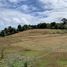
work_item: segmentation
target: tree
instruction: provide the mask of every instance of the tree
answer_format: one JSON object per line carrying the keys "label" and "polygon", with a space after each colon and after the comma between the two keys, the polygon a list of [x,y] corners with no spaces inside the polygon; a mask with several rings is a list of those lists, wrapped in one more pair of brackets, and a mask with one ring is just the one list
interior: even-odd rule
{"label": "tree", "polygon": [[3,30],[0,32],[0,36],[4,37],[5,35],[5,31]]}
{"label": "tree", "polygon": [[67,19],[65,18],[64,17],[61,21],[63,22],[63,26],[65,24],[67,24]]}
{"label": "tree", "polygon": [[20,25],[19,24],[17,30],[20,31],[22,31],[22,26]]}
{"label": "tree", "polygon": [[37,29],[37,25],[30,25],[31,29]]}
{"label": "tree", "polygon": [[8,35],[12,34],[12,27],[10,25],[8,28]]}
{"label": "tree", "polygon": [[26,30],[31,29],[30,25],[25,25],[21,28],[24,30]]}
{"label": "tree", "polygon": [[37,25],[37,28],[43,29],[47,27],[47,24],[45,23],[41,23]]}
{"label": "tree", "polygon": [[51,24],[50,22],[50,27],[51,29],[55,29],[56,25],[56,22],[52,22]]}
{"label": "tree", "polygon": [[10,26],[8,28],[8,35],[10,35],[18,32],[17,31],[15,28],[14,28]]}

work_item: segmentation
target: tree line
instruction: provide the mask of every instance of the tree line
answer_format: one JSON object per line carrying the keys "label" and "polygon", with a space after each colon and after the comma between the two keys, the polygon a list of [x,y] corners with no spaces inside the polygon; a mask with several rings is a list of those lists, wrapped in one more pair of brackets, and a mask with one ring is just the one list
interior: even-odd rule
{"label": "tree line", "polygon": [[10,26],[8,28],[4,28],[4,29],[0,31],[0,36],[2,37],[10,35],[23,31],[31,29],[67,29],[67,19],[65,18],[64,17],[61,21],[63,22],[59,23],[54,22],[48,23],[40,23],[36,25],[25,25],[21,26],[23,25],[18,25],[17,28],[14,28]]}

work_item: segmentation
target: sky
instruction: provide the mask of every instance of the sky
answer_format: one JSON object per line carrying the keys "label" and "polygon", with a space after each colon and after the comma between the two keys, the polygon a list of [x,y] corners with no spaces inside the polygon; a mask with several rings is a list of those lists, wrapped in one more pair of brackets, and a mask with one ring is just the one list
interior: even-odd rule
{"label": "sky", "polygon": [[55,21],[58,22],[63,18],[67,18],[67,0],[0,0],[0,29],[2,29],[6,27],[11,26],[15,27],[19,24],[23,24],[21,25],[28,24],[37,24],[43,22],[51,22]]}

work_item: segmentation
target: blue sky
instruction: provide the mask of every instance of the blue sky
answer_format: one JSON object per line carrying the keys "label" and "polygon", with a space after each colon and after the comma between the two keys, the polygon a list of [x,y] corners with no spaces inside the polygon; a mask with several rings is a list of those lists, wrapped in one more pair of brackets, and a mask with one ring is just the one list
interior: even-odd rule
{"label": "blue sky", "polygon": [[43,22],[50,22],[54,21],[58,22],[63,18],[67,18],[67,0],[0,0],[0,28],[6,27],[11,25],[15,27],[16,26],[19,24],[23,24],[21,25],[26,24],[35,24]]}

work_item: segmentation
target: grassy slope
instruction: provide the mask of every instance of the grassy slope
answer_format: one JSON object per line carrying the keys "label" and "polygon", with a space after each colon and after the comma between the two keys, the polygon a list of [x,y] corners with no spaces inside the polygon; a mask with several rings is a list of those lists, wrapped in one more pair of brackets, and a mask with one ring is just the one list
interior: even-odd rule
{"label": "grassy slope", "polygon": [[[22,32],[9,36],[2,38],[0,36],[0,52],[2,48],[3,50],[4,48],[4,59],[1,60],[0,67],[10,67],[10,65],[14,65],[14,67],[22,67],[23,65],[22,63],[27,60],[28,61],[30,62],[27,64],[30,64],[35,67],[67,67],[67,37],[66,30],[58,30],[42,29],[38,29],[36,30],[30,30]],[[22,60],[24,61],[20,61],[20,59]],[[15,62],[16,61],[18,62]]]}

